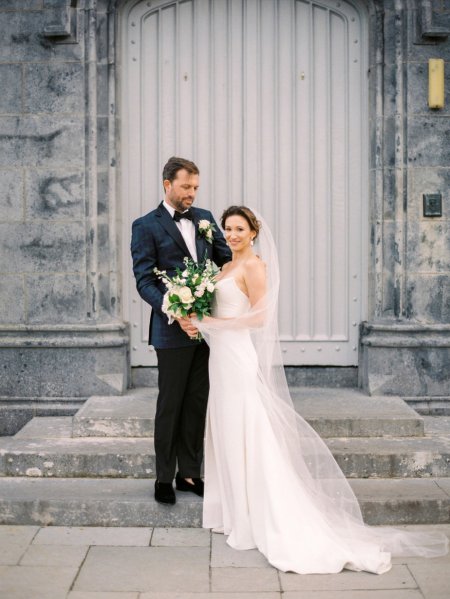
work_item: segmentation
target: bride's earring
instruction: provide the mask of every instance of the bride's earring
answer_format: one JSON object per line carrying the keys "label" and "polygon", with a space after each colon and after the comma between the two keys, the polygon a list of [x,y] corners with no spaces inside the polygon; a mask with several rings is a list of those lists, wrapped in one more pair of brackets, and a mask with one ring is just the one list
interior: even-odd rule
{"label": "bride's earring", "polygon": [[254,244],[254,239],[251,239],[251,246],[255,245]]}

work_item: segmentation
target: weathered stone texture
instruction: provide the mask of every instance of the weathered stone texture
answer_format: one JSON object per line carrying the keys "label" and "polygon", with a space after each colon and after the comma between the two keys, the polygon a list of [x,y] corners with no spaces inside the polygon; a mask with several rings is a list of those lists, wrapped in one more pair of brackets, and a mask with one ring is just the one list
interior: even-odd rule
{"label": "weathered stone texture", "polygon": [[367,370],[368,377],[364,384],[365,388],[373,395],[395,394],[399,393],[404,396],[426,396],[443,395],[450,379],[450,348],[416,347],[407,348],[401,347],[383,347],[369,348],[365,350],[367,358],[371,364]]}
{"label": "weathered stone texture", "polygon": [[82,275],[42,275],[32,276],[28,275],[26,281],[27,295],[29,299],[28,304],[28,322],[32,324],[53,322],[68,323],[77,323],[84,320],[86,313],[86,277]]}
{"label": "weathered stone texture", "polygon": [[0,221],[19,221],[23,220],[24,214],[24,201],[23,178],[23,174],[21,170],[0,170]]}
{"label": "weathered stone texture", "polygon": [[42,167],[69,166],[84,166],[84,123],[82,118],[35,116],[26,116],[22,117],[0,117],[0,166],[38,166]]}
{"label": "weathered stone texture", "polygon": [[22,347],[12,351],[2,346],[0,341],[0,396],[39,397],[83,397],[91,395],[104,395],[117,394],[118,390],[113,388],[96,375],[101,374],[117,373],[124,374],[126,384],[126,369],[124,365],[127,351],[125,347],[112,348],[104,347],[83,347],[80,339],[80,347],[76,347],[77,341],[74,336],[73,347],[48,347],[43,338],[42,347],[36,347],[30,348]]}
{"label": "weathered stone texture", "polygon": [[450,273],[450,221],[429,219],[408,223],[408,250],[407,255],[409,272],[428,273]]}
{"label": "weathered stone texture", "polygon": [[84,54],[84,44],[56,44],[50,39],[44,36],[44,30],[49,18],[49,11],[6,11],[1,14],[0,25],[0,62],[25,62],[80,61]]}
{"label": "weathered stone texture", "polygon": [[39,64],[27,65],[25,69],[25,112],[38,113],[56,112],[71,113],[84,113],[84,66],[80,64],[67,63],[65,64]]}
{"label": "weathered stone texture", "polygon": [[450,163],[450,119],[444,117],[432,115],[425,116],[413,116],[408,118],[408,133],[407,162],[412,166],[448,166]]}
{"label": "weathered stone texture", "polygon": [[17,273],[54,272],[85,272],[85,237],[84,226],[82,222],[61,223],[34,223],[0,224],[0,239],[2,239],[3,250],[0,254],[0,272]]}
{"label": "weathered stone texture", "polygon": [[22,9],[38,9],[42,7],[42,0],[0,0],[0,9],[13,9],[17,10]]}
{"label": "weathered stone texture", "polygon": [[27,219],[80,219],[84,217],[84,191],[85,175],[83,171],[57,170],[39,170],[29,169],[27,173],[26,186],[27,194],[26,199]]}
{"label": "weathered stone texture", "polygon": [[[406,311],[407,317],[420,322],[450,324],[450,280],[447,273],[442,275],[425,275],[415,274],[409,275],[407,283],[407,294]],[[447,387],[447,394],[450,388]]]}
{"label": "weathered stone texture", "polygon": [[17,274],[10,275],[2,274],[0,277],[0,323],[15,323],[20,324],[25,322],[26,317],[25,306],[24,277]]}
{"label": "weathered stone texture", "polygon": [[1,92],[0,97],[0,114],[16,113],[21,111],[22,105],[22,68],[20,65],[0,64],[0,71]]}

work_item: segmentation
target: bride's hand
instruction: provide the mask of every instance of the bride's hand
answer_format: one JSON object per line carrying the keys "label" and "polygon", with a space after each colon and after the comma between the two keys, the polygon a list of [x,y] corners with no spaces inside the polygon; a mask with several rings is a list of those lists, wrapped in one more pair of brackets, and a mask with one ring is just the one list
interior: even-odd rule
{"label": "bride's hand", "polygon": [[182,329],[189,337],[194,338],[198,335],[198,330],[196,327],[194,322],[188,317],[182,317],[176,319]]}
{"label": "bride's hand", "polygon": [[203,316],[201,320],[201,322],[196,313],[191,313],[190,316],[191,319],[195,325],[200,322],[205,323],[212,322],[213,318],[210,316]]}

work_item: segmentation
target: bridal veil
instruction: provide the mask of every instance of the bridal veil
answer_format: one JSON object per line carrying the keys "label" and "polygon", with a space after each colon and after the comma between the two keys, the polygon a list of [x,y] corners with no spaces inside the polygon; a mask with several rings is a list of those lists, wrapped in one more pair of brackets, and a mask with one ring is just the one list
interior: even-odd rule
{"label": "bridal veil", "polygon": [[262,225],[254,251],[266,265],[267,281],[265,296],[245,313],[232,319],[212,319],[198,323],[199,329],[207,341],[224,330],[243,329],[249,330],[258,357],[257,390],[268,416],[275,435],[279,442],[283,457],[293,474],[301,480],[305,490],[331,528],[349,543],[359,547],[363,544],[376,545],[380,550],[395,556],[416,556],[431,557],[443,555],[448,551],[448,539],[443,533],[413,532],[391,527],[374,527],[364,524],[358,501],[351,487],[325,443],[306,421],[296,412],[289,392],[282,359],[277,323],[280,280],[278,257],[275,243],[269,228],[263,218],[256,211],[252,210]]}

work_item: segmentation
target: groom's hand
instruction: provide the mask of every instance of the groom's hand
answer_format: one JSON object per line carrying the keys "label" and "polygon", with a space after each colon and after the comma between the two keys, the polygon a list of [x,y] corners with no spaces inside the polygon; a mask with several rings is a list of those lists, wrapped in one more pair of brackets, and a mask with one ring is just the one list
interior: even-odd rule
{"label": "groom's hand", "polygon": [[198,330],[194,325],[190,319],[191,318],[185,317],[181,317],[183,318],[178,318],[176,319],[180,326],[183,330],[189,337],[194,338],[198,335]]}

